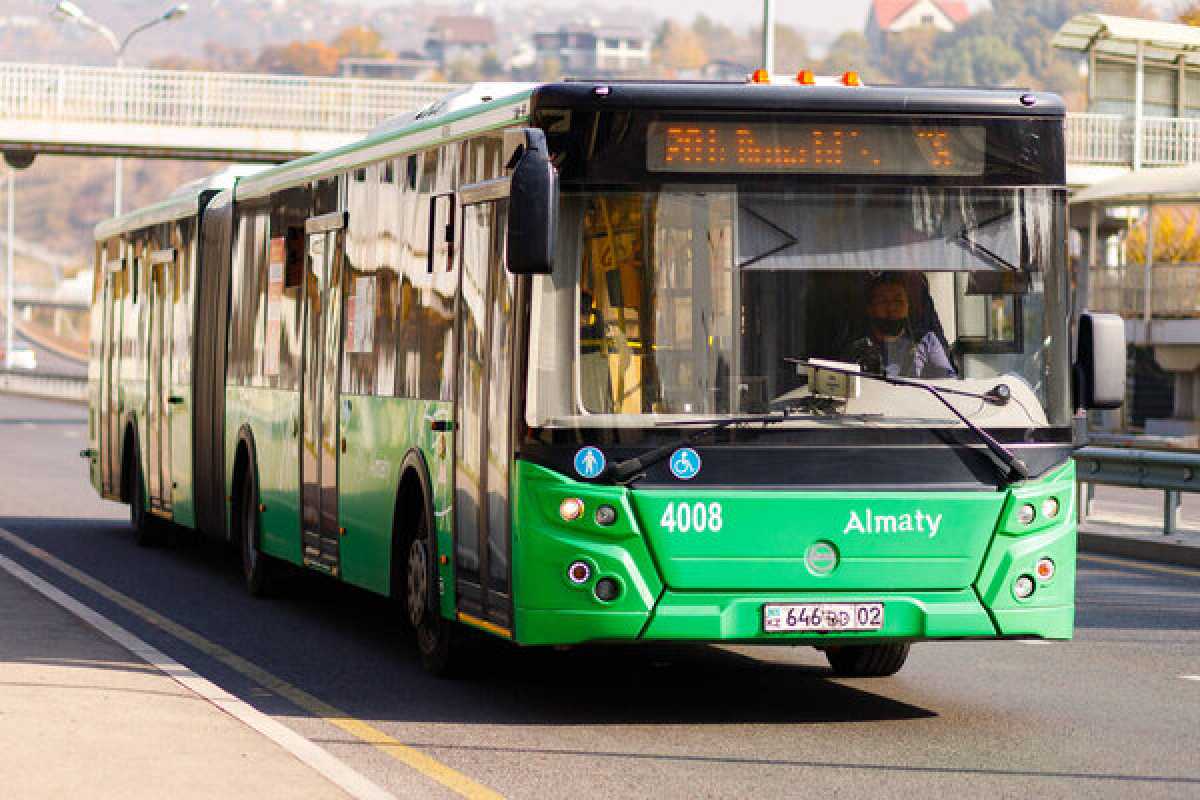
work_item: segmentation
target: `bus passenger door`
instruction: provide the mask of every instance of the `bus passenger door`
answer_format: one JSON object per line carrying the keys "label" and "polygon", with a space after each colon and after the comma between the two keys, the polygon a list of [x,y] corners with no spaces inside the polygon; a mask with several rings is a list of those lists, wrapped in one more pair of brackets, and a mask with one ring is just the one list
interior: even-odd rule
{"label": "bus passenger door", "polygon": [[456,336],[455,531],[456,587],[460,613],[476,617],[511,633],[512,619],[510,576],[509,474],[512,448],[512,352],[514,280],[504,263],[507,206],[507,183],[491,182],[462,189],[462,248]]}
{"label": "bus passenger door", "polygon": [[171,505],[170,407],[169,403],[171,346],[172,333],[171,270],[174,260],[174,250],[154,250],[150,255],[149,314],[149,347],[147,413],[147,456],[146,475],[148,504],[150,509],[164,513],[169,512]]}
{"label": "bus passenger door", "polygon": [[339,442],[339,423],[338,390],[340,383],[342,324],[342,234],[345,224],[344,212],[333,212],[306,221],[307,250],[302,331],[303,345],[301,384],[301,428],[300,449],[301,514],[304,564],[335,576],[339,574],[339,539],[337,493]]}
{"label": "bus passenger door", "polygon": [[122,282],[125,278],[122,259],[115,259],[105,264],[102,347],[102,362],[100,372],[100,420],[103,492],[106,496],[119,497],[121,492],[120,479],[120,415],[118,407],[118,391],[120,372],[121,338],[121,326],[123,302]]}

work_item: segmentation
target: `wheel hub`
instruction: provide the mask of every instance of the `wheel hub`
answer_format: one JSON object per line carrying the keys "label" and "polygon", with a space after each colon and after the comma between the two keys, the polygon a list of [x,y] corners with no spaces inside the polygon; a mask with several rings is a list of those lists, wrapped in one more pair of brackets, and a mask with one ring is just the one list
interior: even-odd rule
{"label": "wheel hub", "polygon": [[426,546],[424,540],[417,539],[412,542],[410,546],[407,569],[407,602],[410,621],[415,627],[419,627],[426,616],[426,608],[428,593],[427,564]]}

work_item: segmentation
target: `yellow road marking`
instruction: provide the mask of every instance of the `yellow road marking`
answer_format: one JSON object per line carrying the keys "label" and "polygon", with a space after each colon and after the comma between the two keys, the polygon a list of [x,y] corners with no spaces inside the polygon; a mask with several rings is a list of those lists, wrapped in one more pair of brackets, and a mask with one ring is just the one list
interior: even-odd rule
{"label": "yellow road marking", "polygon": [[1136,560],[1117,557],[1108,557],[1096,555],[1090,554],[1078,554],[1079,561],[1088,561],[1170,574],[1181,575],[1189,577],[1200,577],[1200,570],[1147,563]]}
{"label": "yellow road marking", "polygon": [[499,800],[502,795],[435,759],[279,678],[220,645],[171,620],[10,532],[0,528],[0,537],[19,549],[138,617],[290,701],[294,705],[331,724],[464,797],[474,800]]}

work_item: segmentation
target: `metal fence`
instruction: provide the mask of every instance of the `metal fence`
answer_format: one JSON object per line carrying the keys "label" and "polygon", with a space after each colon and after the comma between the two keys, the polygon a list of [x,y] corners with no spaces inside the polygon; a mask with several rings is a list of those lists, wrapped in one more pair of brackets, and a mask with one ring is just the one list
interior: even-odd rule
{"label": "metal fence", "polygon": [[[1133,163],[1135,132],[1135,122],[1130,116],[1108,114],[1073,113],[1068,115],[1066,126],[1067,157],[1070,163],[1098,165],[1128,165]],[[1200,162],[1200,119],[1169,117],[1145,117],[1143,123],[1142,164],[1156,166],[1181,165]]]}
{"label": "metal fence", "polygon": [[[1145,270],[1144,265],[1094,266],[1088,272],[1089,291],[1088,307],[1093,310],[1119,314],[1128,317],[1139,317],[1144,313],[1146,299]],[[1151,271],[1150,307],[1155,318],[1172,318],[1183,319],[1200,317],[1200,264],[1155,264]]]}
{"label": "metal fence", "polygon": [[273,129],[362,133],[389,117],[425,106],[458,87],[453,84],[268,75],[107,68],[0,62],[0,111],[5,117],[43,121],[84,122],[162,126]]}
{"label": "metal fence", "polygon": [[1066,125],[1067,162],[1105,165],[1132,164],[1133,156],[1133,127],[1132,120],[1121,115],[1095,114],[1081,114],[1068,114]]}
{"label": "metal fence", "polygon": [[78,403],[87,403],[87,378],[75,375],[58,374],[0,368],[0,393],[5,393],[62,400]]}
{"label": "metal fence", "polygon": [[1182,492],[1200,492],[1200,453],[1145,450],[1101,447],[1087,447],[1078,451],[1075,456],[1080,494],[1079,512],[1082,519],[1089,512],[1092,485],[1099,484],[1163,490],[1164,494],[1163,528],[1166,536],[1177,532]]}

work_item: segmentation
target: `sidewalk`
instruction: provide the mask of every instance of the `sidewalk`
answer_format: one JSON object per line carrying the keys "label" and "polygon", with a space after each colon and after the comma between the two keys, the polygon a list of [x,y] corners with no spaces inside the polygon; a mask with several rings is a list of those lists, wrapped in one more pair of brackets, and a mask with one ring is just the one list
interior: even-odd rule
{"label": "sidewalk", "polygon": [[223,798],[345,798],[336,786],[285,750],[184,687],[6,572],[0,569],[0,753],[0,793],[10,798]]}
{"label": "sidewalk", "polygon": [[1140,560],[1200,567],[1200,531],[1183,531],[1170,536],[1165,536],[1160,522],[1138,519],[1134,520],[1094,515],[1079,524],[1079,551],[1118,556]]}

